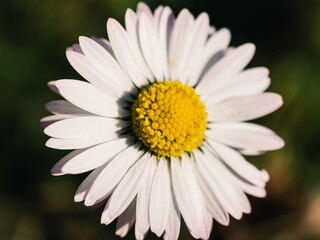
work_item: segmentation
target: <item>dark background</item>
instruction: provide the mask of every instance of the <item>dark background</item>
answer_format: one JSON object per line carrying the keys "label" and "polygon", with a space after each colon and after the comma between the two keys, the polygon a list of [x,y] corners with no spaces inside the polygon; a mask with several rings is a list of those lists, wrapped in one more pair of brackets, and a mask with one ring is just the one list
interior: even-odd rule
{"label": "dark background", "polygon": [[[43,146],[47,138],[38,125],[39,119],[49,114],[44,109],[44,103],[58,98],[47,87],[46,82],[62,78],[80,78],[67,61],[65,55],[65,48],[78,41],[78,35],[107,37],[105,27],[107,18],[112,17],[123,23],[125,11],[129,7],[135,9],[137,1],[127,0],[5,0],[0,2],[0,104],[1,116],[0,121],[2,141],[0,155],[0,239],[24,240],[61,239],[120,239],[114,235],[115,223],[108,226],[100,225],[101,205],[95,209],[88,209],[81,203],[73,203],[73,194],[86,174],[75,176],[52,177],[49,172],[51,168],[66,152],[49,149]],[[246,42],[254,42],[257,47],[257,52],[250,66],[266,66],[270,69],[272,82],[269,90],[280,93],[284,99],[283,107],[271,115],[257,121],[275,130],[286,141],[286,147],[279,151],[271,152],[261,156],[247,158],[252,163],[267,170],[271,174],[271,179],[267,186],[268,196],[264,199],[250,198],[252,205],[252,213],[243,217],[241,221],[233,220],[227,228],[214,223],[211,239],[225,239],[240,240],[245,239],[303,240],[320,239],[320,114],[319,110],[320,72],[320,0],[252,0],[196,1],[176,0],[174,1],[146,1],[153,10],[160,4],[171,6],[176,15],[183,8],[187,8],[196,16],[203,11],[209,12],[211,22],[216,28],[227,27],[233,32],[231,45],[237,46]],[[192,239],[184,225],[179,239]],[[124,239],[134,239],[133,231]],[[147,239],[156,239],[155,235],[149,233]]]}

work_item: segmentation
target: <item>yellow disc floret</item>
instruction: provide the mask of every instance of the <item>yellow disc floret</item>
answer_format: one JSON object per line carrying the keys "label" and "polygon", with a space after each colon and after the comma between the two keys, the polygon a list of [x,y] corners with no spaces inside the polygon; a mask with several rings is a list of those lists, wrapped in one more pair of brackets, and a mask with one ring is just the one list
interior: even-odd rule
{"label": "yellow disc floret", "polygon": [[206,118],[205,105],[203,104],[193,88],[186,85],[183,85],[179,82],[164,81],[155,83],[141,91],[137,99],[132,106],[132,121],[133,131],[138,138],[148,148],[155,153],[158,157],[163,156],[180,156],[185,151],[190,152],[195,148],[200,146],[204,138],[204,133],[207,123]]}

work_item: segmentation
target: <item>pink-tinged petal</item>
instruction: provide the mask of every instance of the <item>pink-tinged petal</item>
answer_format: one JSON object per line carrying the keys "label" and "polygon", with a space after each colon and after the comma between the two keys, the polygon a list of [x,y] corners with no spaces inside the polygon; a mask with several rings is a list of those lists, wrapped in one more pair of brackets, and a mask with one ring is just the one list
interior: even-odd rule
{"label": "pink-tinged petal", "polygon": [[246,148],[253,149],[261,151],[267,151],[279,149],[284,146],[284,141],[271,130],[262,126],[250,123],[209,123],[208,125],[209,129],[205,133],[206,136],[221,143],[237,148]]}

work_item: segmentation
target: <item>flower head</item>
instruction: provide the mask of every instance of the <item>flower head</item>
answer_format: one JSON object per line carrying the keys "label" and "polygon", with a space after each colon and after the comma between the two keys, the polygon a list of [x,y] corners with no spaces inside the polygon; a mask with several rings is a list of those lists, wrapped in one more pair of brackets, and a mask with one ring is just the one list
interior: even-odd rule
{"label": "flower head", "polygon": [[181,215],[194,238],[209,239],[213,220],[228,226],[230,216],[239,219],[251,210],[246,194],[263,198],[266,194],[265,185],[269,178],[265,170],[260,171],[244,159],[243,155],[257,155],[263,152],[283,148],[284,142],[270,129],[246,121],[258,118],[273,112],[282,105],[282,98],[276,93],[264,92],[270,84],[269,71],[263,67],[244,69],[253,56],[255,49],[254,44],[245,44],[236,48],[229,48],[230,32],[226,29],[216,30],[210,26],[207,13],[200,14],[196,19],[184,8],[175,19],[170,7],[158,7],[154,13],[143,3],[139,3],[137,13],[128,8],[125,18],[125,29],[114,19],[108,19],[107,28],[109,40],[95,38],[79,37],[79,43],[67,49],[67,58],[76,71],[88,81],[66,79],[50,82],[49,87],[65,99],[48,102],[45,108],[53,114],[40,120],[44,131],[50,138],[45,145],[52,148],[73,150],[52,168],[52,175],[75,174],[92,171],[79,187],[75,195],[75,202],[83,201],[87,207],[108,199],[100,223],[108,224],[118,218],[116,234],[124,237],[135,222],[135,237],[142,240],[149,229],[159,236],[163,235],[165,239],[175,240],[179,237]]}

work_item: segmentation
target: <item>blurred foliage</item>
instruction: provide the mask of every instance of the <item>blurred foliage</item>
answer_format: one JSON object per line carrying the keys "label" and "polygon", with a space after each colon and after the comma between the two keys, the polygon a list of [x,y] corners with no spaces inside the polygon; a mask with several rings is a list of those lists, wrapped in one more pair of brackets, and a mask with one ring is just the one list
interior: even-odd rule
{"label": "blurred foliage", "polygon": [[[0,173],[0,238],[16,240],[69,239],[120,239],[114,235],[115,224],[105,227],[99,223],[102,206],[87,210],[82,204],[73,203],[73,194],[85,175],[54,178],[50,174],[50,168],[66,152],[47,149],[44,145],[47,138],[38,125],[39,118],[48,115],[44,108],[45,103],[58,97],[47,88],[46,82],[61,78],[79,78],[78,74],[69,65],[64,54],[65,48],[73,44],[80,35],[106,37],[105,25],[107,18],[112,17],[123,23],[125,10],[129,7],[135,9],[137,1],[127,0],[28,0],[1,0],[0,8],[0,102],[3,143],[0,153],[1,164]],[[191,1],[147,1],[152,10],[160,4],[171,6],[176,14],[183,8],[188,8],[195,16],[204,11],[209,13],[212,24],[218,28],[225,27],[230,29],[233,36],[232,45],[237,46],[246,42],[254,42],[257,47],[256,55],[250,66],[264,65],[270,68],[272,82],[270,90],[280,93],[284,99],[284,106],[274,114],[256,121],[273,129],[286,140],[286,145],[284,149],[256,157],[248,157],[248,160],[270,172],[271,180],[267,187],[269,195],[264,199],[250,198],[252,205],[252,214],[244,216],[241,221],[232,220],[229,227],[214,225],[211,239],[320,239],[320,193],[319,189],[320,177],[320,114],[319,110],[320,74],[320,1],[316,0],[243,0],[207,1],[203,0]],[[184,226],[179,239],[192,239]],[[124,239],[134,239],[133,231]],[[147,239],[156,239],[154,234],[149,234]]]}

